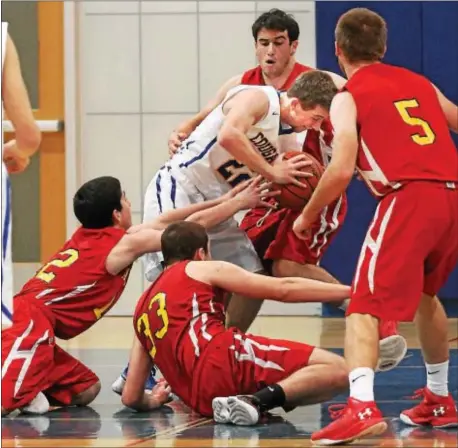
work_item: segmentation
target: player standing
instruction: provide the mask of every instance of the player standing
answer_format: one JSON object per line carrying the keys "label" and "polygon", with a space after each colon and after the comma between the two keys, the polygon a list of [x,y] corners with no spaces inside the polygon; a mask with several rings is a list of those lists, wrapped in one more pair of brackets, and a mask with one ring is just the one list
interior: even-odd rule
{"label": "player standing", "polygon": [[[281,406],[288,407],[317,403],[331,398],[348,387],[345,364],[340,356],[305,344],[250,335],[233,328],[225,329],[225,303],[228,293],[238,293],[252,300],[267,297],[286,302],[324,301],[341,300],[349,295],[349,287],[300,278],[273,278],[251,273],[230,263],[210,260],[209,239],[203,227],[191,222],[171,224],[162,235],[161,244],[165,267],[164,271],[140,298],[134,314],[134,327],[136,335],[131,353],[129,371],[121,399],[125,405],[140,410],[152,409],[142,386],[154,362],[175,394],[188,406],[204,416],[213,416],[218,423],[255,424],[259,419],[261,412]],[[251,397],[239,397],[238,394],[255,394]],[[250,405],[253,400],[257,406]]]}
{"label": "player standing", "polygon": [[[259,179],[243,185],[216,201],[209,201],[166,213],[151,223],[147,223],[131,228],[131,213],[130,204],[121,188],[119,180],[112,177],[100,177],[85,183],[74,196],[74,213],[82,225],[56,254],[28,281],[14,299],[13,325],[2,332],[2,416],[17,408],[34,413],[45,413],[51,406],[86,405],[96,397],[100,389],[99,379],[92,371],[57,345],[55,338],[72,339],[92,326],[114,306],[124,290],[133,261],[145,253],[159,250],[162,230],[170,222],[187,218],[209,227],[227,219],[240,210],[263,204],[264,186]],[[150,399],[156,403],[166,397],[164,384],[159,384]]]}
{"label": "player standing", "polygon": [[365,240],[353,282],[350,305],[347,311],[345,354],[350,370],[350,396],[347,406],[338,413],[336,421],[312,435],[313,443],[325,445],[336,444],[383,432],[387,426],[374,401],[374,370],[378,354],[377,325],[379,319],[415,320],[427,370],[427,384],[422,393],[424,399],[419,405],[401,413],[401,421],[409,425],[456,426],[458,422],[455,404],[448,390],[449,351],[446,314],[436,295],[457,263],[458,256],[458,155],[449,131],[458,132],[458,107],[450,102],[429,80],[406,69],[381,63],[386,50],[387,28],[383,18],[368,9],[355,8],[342,15],[336,26],[336,53],[339,63],[349,79],[343,91],[334,98],[331,109],[331,120],[335,132],[333,157],[310,201],[294,225],[295,232],[301,237],[322,209],[345,190],[356,167],[379,203]]}
{"label": "player standing", "polygon": [[11,252],[12,234],[11,188],[9,174],[22,172],[27,168],[30,158],[40,146],[41,134],[34,119],[26,88],[22,76],[19,59],[16,48],[11,38],[8,34],[8,24],[2,21],[1,25],[2,37],[2,107],[5,111],[14,128],[15,134],[15,139],[3,144],[3,127],[2,131],[2,168],[1,207],[2,211],[1,232],[2,241],[1,250],[2,257],[1,282],[1,294],[3,322],[11,322],[12,316],[13,281]]}

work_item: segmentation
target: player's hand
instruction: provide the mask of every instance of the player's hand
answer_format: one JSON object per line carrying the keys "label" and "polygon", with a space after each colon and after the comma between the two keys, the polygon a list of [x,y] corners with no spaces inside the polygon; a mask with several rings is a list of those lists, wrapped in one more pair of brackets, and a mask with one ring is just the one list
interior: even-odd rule
{"label": "player's hand", "polygon": [[278,191],[271,191],[272,182],[267,182],[260,176],[258,176],[242,183],[230,192],[234,195],[234,190],[237,190],[233,198],[240,202],[240,210],[251,209],[251,208],[260,207],[274,208],[275,204],[268,202],[268,198],[275,197],[281,193]]}
{"label": "player's hand", "polygon": [[164,379],[160,379],[157,384],[153,387],[152,391],[148,395],[148,402],[150,409],[155,409],[165,404],[170,401],[171,388],[168,384]]}
{"label": "player's hand", "polygon": [[188,136],[186,133],[182,132],[178,132],[174,130],[170,135],[168,141],[169,156],[171,157],[177,152],[180,147],[182,143]]}
{"label": "player's hand", "polygon": [[20,173],[24,171],[28,166],[30,162],[30,158],[24,154],[17,148],[15,140],[11,140],[3,146],[3,161],[7,169],[8,173],[13,174]]}
{"label": "player's hand", "polygon": [[301,182],[297,178],[314,176],[311,173],[300,171],[303,168],[312,164],[311,160],[307,160],[305,155],[300,154],[287,160],[285,160],[278,158],[273,165],[273,182],[280,184],[292,184],[302,188],[308,188],[305,184]]}
{"label": "player's hand", "polygon": [[298,238],[304,240],[306,240],[310,231],[311,226],[315,220],[309,218],[303,213],[301,213],[296,219],[293,224],[293,231]]}

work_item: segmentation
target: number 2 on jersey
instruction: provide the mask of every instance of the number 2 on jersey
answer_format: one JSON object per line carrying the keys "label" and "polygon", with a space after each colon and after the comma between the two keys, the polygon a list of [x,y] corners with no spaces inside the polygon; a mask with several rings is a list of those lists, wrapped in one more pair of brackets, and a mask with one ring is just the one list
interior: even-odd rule
{"label": "number 2 on jersey", "polygon": [[150,356],[154,359],[157,350],[155,345],[154,338],[158,339],[162,339],[166,334],[168,330],[169,320],[166,307],[166,295],[163,293],[158,293],[151,299],[148,306],[148,310],[152,309],[153,305],[157,303],[158,307],[156,312],[157,316],[161,319],[162,323],[162,327],[154,333],[154,336],[153,336],[148,316],[148,313],[143,313],[137,321],[137,328],[138,332],[143,332],[144,335],[150,340],[152,347],[149,352]]}
{"label": "number 2 on jersey", "polygon": [[78,250],[73,249],[68,249],[59,253],[59,256],[66,256],[66,258],[60,259],[54,259],[49,262],[36,274],[36,278],[37,278],[47,283],[51,282],[56,276],[56,274],[51,272],[46,271],[52,266],[59,268],[64,268],[69,266],[76,262],[79,256]]}
{"label": "number 2 on jersey", "polygon": [[403,100],[395,102],[394,104],[404,122],[411,126],[420,126],[425,134],[423,135],[416,133],[411,135],[412,140],[417,144],[423,146],[428,145],[434,143],[436,137],[434,132],[428,122],[420,118],[411,116],[407,109],[419,107],[419,102],[415,99],[410,99],[408,100]]}

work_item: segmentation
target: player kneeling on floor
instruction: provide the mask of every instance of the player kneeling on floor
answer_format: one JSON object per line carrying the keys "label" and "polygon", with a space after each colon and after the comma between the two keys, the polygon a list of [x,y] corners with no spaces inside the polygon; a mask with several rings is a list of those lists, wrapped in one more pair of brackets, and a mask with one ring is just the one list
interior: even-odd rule
{"label": "player kneeling on floor", "polygon": [[166,269],[141,297],[134,315],[135,338],[131,354],[128,374],[121,399],[125,405],[138,410],[152,410],[154,401],[144,391],[144,383],[154,362],[175,394],[195,411],[205,416],[213,416],[217,422],[232,422],[236,424],[256,424],[262,412],[279,406],[288,407],[318,403],[328,400],[348,387],[346,364],[340,356],[306,344],[245,334],[235,328],[225,329],[225,301],[229,293],[243,294],[252,299],[268,298],[284,302],[311,302],[338,301],[348,297],[350,287],[300,278],[273,278],[251,273],[228,262],[210,260],[209,241],[205,229],[196,223],[181,222],[170,225],[164,232],[160,241]]}

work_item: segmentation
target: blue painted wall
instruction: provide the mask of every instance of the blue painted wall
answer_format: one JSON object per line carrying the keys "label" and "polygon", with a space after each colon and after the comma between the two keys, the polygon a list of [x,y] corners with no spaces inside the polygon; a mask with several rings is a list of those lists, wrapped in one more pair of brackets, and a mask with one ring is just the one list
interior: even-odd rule
{"label": "blue painted wall", "polygon": [[[334,52],[334,29],[340,15],[349,9],[356,7],[367,7],[381,14],[388,23],[388,47],[385,62],[403,66],[427,76],[454,102],[458,104],[458,2],[398,2],[318,1],[316,8],[317,68],[340,72]],[[349,199],[349,210],[346,222],[325,257],[322,264],[340,280],[346,283],[351,282],[365,233],[376,206],[375,201],[361,182],[354,180],[350,186],[348,193]],[[458,265],[439,295],[448,308],[450,315],[458,315]],[[323,315],[340,315],[333,307],[323,306]],[[458,137],[453,136],[458,148]]]}

